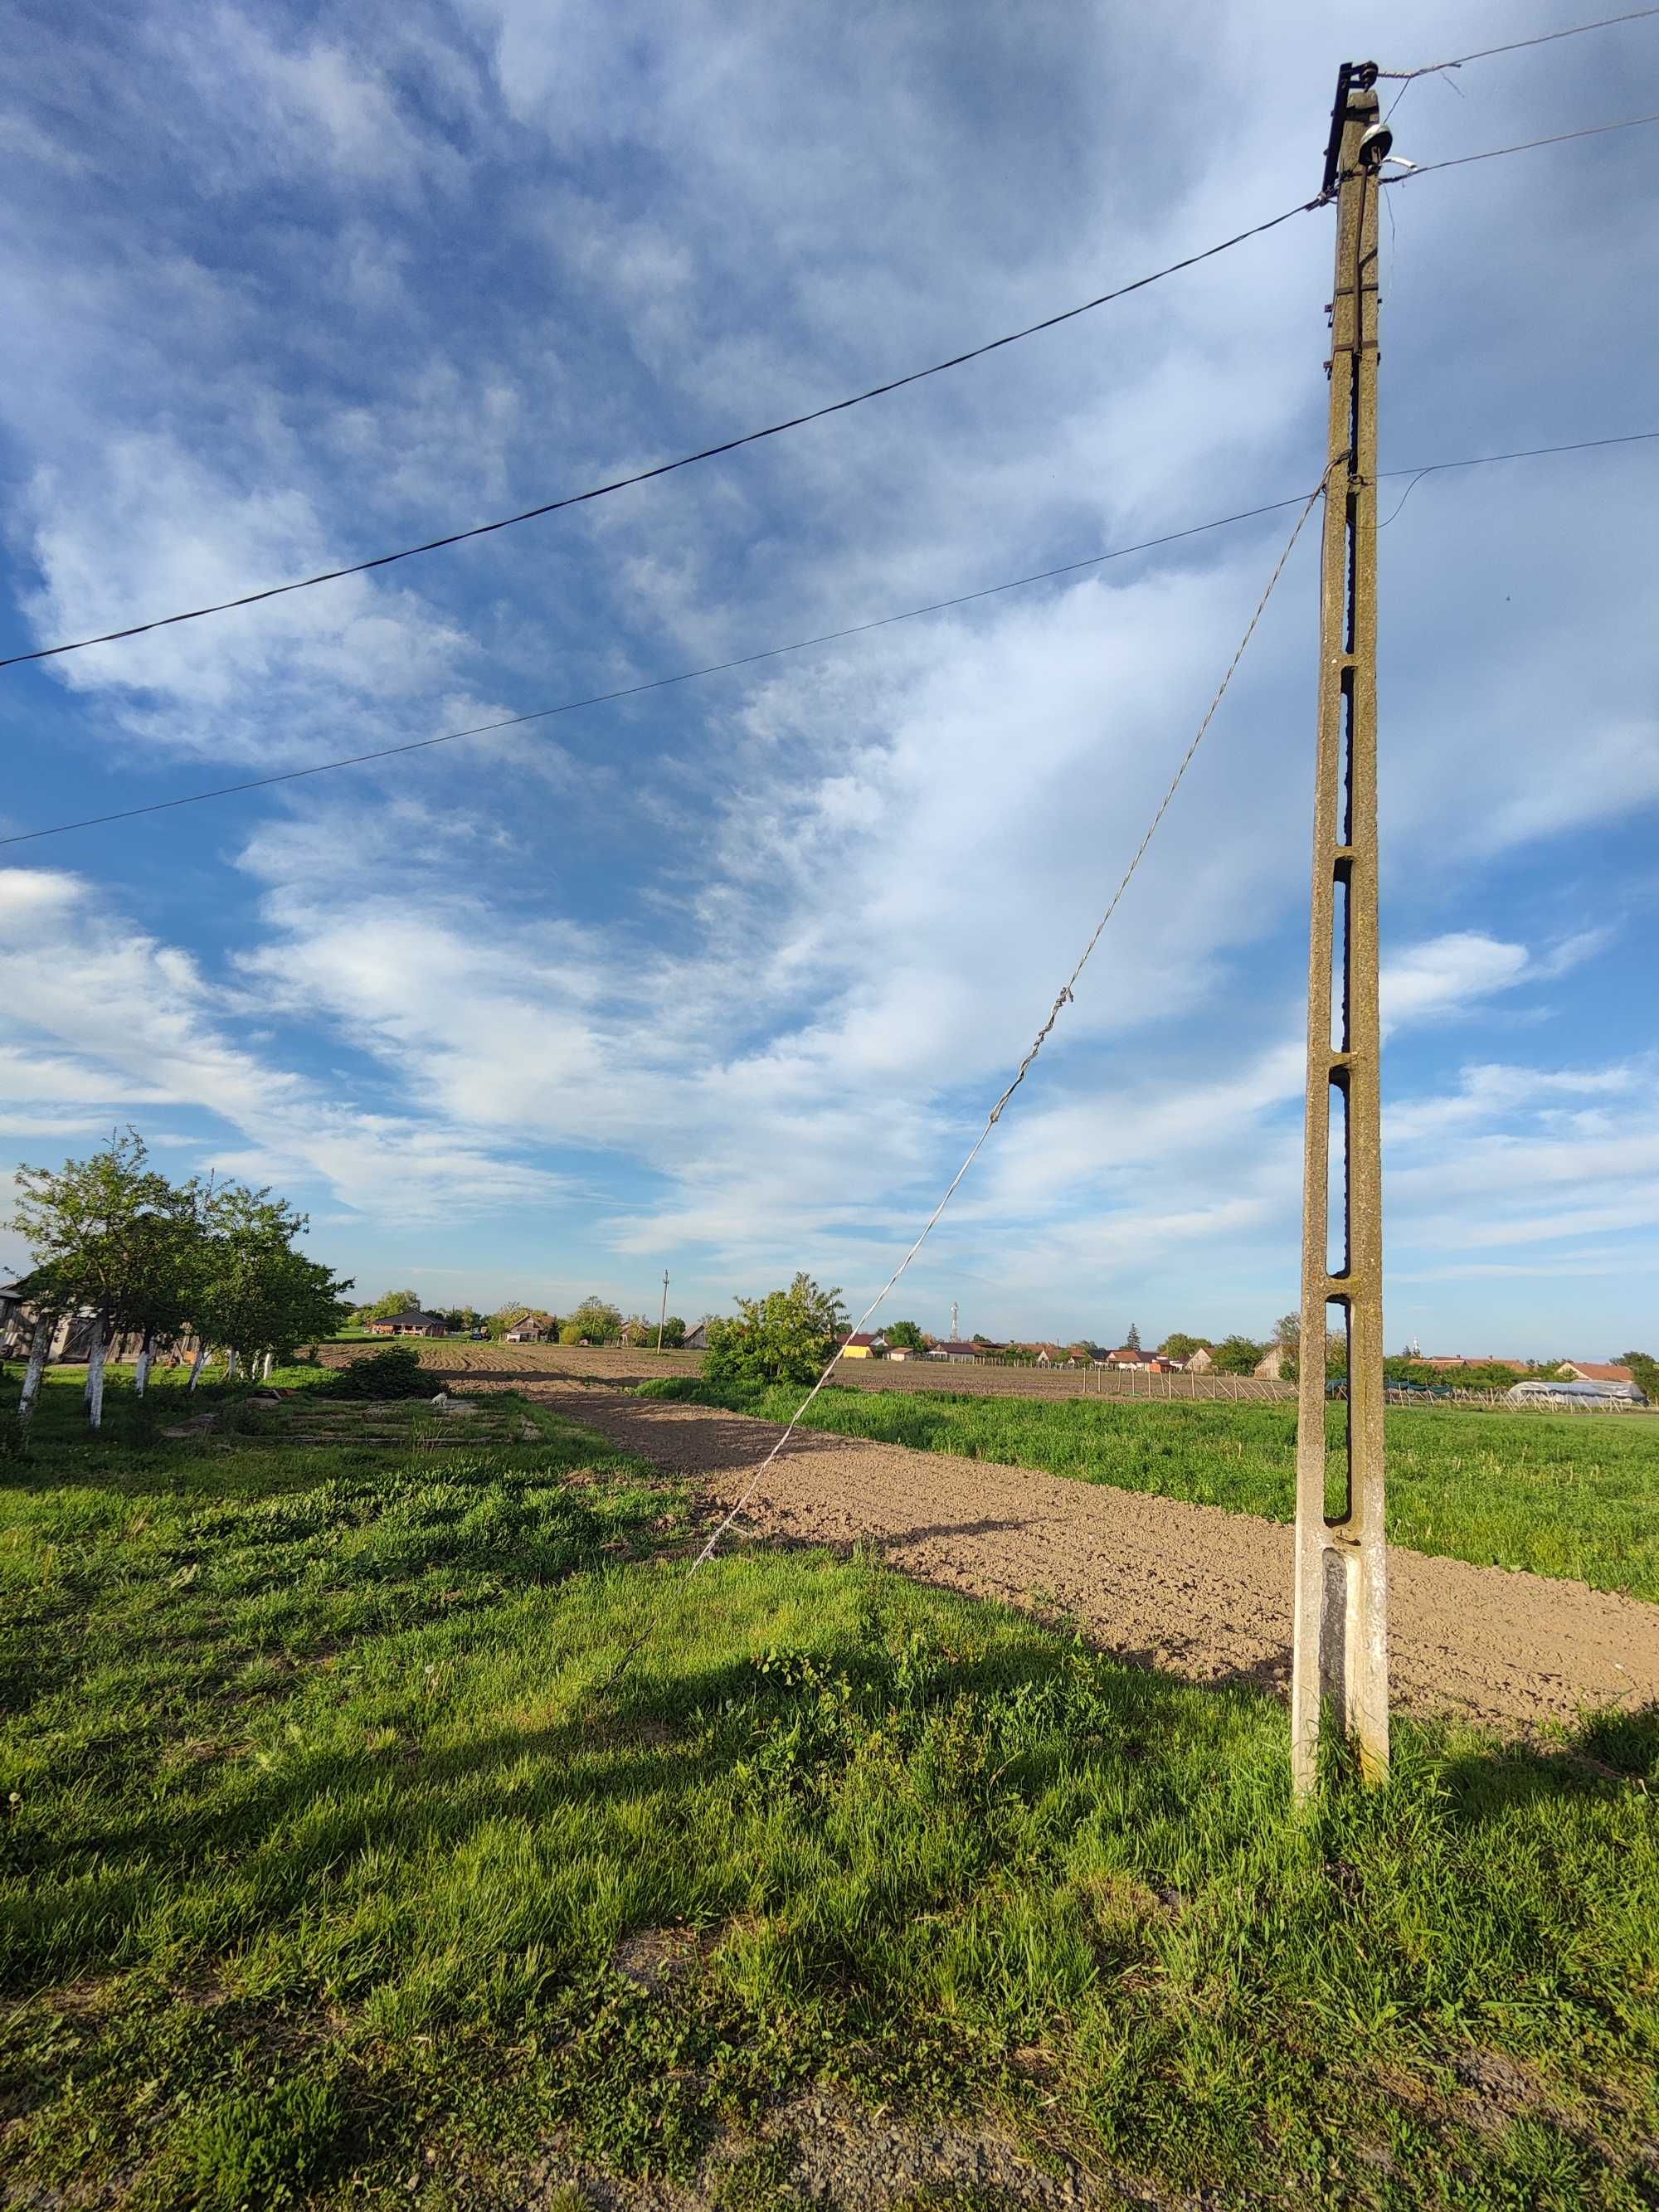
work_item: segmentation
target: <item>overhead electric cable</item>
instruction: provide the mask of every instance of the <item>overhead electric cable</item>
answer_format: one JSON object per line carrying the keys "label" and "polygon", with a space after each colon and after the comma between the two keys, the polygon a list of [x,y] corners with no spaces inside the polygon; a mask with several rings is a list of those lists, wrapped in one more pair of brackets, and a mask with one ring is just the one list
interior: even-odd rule
{"label": "overhead electric cable", "polygon": [[[1075,987],[1134,876],[1222,702],[1308,519],[1326,486],[1324,476],[1307,497],[1218,688],[1109,902],[1015,1073],[990,1109],[966,1157],[908,1250],[842,1341],[737,1500],[712,1532],[688,1568],[682,1588],[710,1560],[722,1539],[751,1500],[768,1469],[787,1445],[809,1407],[830,1379],[847,1346],[872,1316],[922,1248],[1041,1052],[1065,1007],[1073,1002]],[[624,1650],[608,1680],[612,1683],[649,1638],[656,1625],[653,1619]]]}
{"label": "overhead electric cable", "polygon": [[[1297,494],[1133,544],[834,630],[529,712],[450,732],[124,809],[0,836],[3,848],[188,806],[435,747],[580,711],[836,642],[1023,587],[1085,570],[1292,507],[1304,495]],[[1383,478],[1427,475],[1522,459],[1659,441],[1657,430],[1459,459],[1379,472]]]}
{"label": "overhead electric cable", "polygon": [[847,397],[684,455],[484,524],[451,532],[372,558],[340,565],[304,578],[252,591],[227,599],[94,635],[0,658],[0,668],[33,662],[143,635],[159,629],[210,617],[378,568],[509,528],[641,484],[842,412],[971,362],[1059,325],[1228,251],[1322,204],[1318,197],[1156,270],[1028,325]]}
{"label": "overhead electric cable", "polygon": [[1595,126],[1586,127],[1547,137],[1429,163],[1416,165],[1397,174],[1382,178],[1381,183],[1395,186],[1439,171],[1607,133],[1659,123],[1659,113],[1652,113]]}
{"label": "overhead electric cable", "polygon": [[1377,70],[1377,76],[1385,78],[1407,81],[1460,67],[1463,64],[1633,21],[1659,16],[1659,7],[1649,7],[1609,18],[1559,29],[1410,70]]}

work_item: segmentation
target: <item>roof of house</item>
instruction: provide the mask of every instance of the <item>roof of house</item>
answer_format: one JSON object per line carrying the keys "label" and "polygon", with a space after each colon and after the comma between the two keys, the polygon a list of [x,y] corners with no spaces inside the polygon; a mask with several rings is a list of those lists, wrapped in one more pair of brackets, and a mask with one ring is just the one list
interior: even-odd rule
{"label": "roof of house", "polygon": [[886,1340],[877,1334],[864,1332],[853,1334],[844,1340],[843,1349],[851,1346],[868,1348]]}
{"label": "roof of house", "polygon": [[399,1324],[418,1324],[447,1326],[445,1316],[416,1310],[406,1310],[393,1315],[380,1316],[370,1324],[371,1328],[394,1326]]}
{"label": "roof of house", "polygon": [[937,1355],[977,1358],[984,1356],[984,1348],[972,1341],[946,1340],[937,1343],[930,1348]]}
{"label": "roof of house", "polygon": [[1571,1360],[1565,1364],[1571,1366],[1579,1376],[1585,1380],[1606,1382],[1632,1382],[1636,1379],[1631,1369],[1622,1364]]}

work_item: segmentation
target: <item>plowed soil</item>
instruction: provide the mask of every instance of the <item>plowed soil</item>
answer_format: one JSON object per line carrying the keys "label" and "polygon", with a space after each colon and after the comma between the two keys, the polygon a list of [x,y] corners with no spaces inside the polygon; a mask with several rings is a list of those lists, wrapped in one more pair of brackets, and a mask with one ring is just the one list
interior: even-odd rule
{"label": "plowed soil", "polygon": [[[921,1581],[1071,1619],[1097,1647],[1207,1684],[1243,1681],[1285,1689],[1289,1678],[1292,1531],[1266,1520],[1025,1469],[799,1431],[766,1473],[738,1528],[766,1536],[847,1547],[861,1539],[878,1544],[892,1566]],[[1587,1709],[1659,1700],[1659,1607],[1571,1583],[1390,1550],[1392,1701],[1421,1714],[1448,1713],[1510,1732],[1577,1720]],[[660,1467],[696,1476],[714,1502],[734,1504],[781,1431],[777,1425],[714,1409],[520,1380],[518,1387]]]}

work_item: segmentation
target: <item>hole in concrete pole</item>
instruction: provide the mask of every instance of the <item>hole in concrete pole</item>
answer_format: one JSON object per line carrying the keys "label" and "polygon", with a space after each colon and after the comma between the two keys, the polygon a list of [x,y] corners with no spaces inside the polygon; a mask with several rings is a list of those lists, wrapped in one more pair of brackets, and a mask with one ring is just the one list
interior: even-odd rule
{"label": "hole in concrete pole", "polygon": [[1342,1399],[1327,1406],[1324,1516],[1328,1527],[1340,1527],[1351,1518],[1352,1508],[1351,1406],[1347,1401],[1348,1361],[1351,1339],[1349,1308],[1346,1301],[1334,1301],[1327,1309],[1328,1346],[1327,1386],[1340,1385]]}
{"label": "hole in concrete pole", "polygon": [[1342,706],[1340,752],[1340,843],[1345,847],[1352,844],[1353,672],[1352,666],[1344,669],[1341,678]]}
{"label": "hole in concrete pole", "polygon": [[1346,1069],[1334,1071],[1328,1085],[1327,1273],[1334,1278],[1346,1275],[1349,1263],[1347,1122],[1347,1079]]}
{"label": "hole in concrete pole", "polygon": [[1349,1048],[1348,976],[1349,973],[1349,864],[1345,860],[1336,864],[1334,882],[1331,949],[1330,1046],[1333,1052],[1346,1052]]}

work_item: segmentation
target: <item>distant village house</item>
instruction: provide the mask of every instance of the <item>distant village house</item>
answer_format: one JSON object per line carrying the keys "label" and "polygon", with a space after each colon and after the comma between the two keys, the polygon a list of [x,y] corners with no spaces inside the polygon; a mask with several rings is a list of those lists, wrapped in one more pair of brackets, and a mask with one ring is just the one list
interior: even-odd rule
{"label": "distant village house", "polygon": [[556,1318],[544,1313],[531,1313],[522,1316],[504,1333],[504,1340],[514,1344],[545,1342],[556,1339],[559,1325]]}
{"label": "distant village house", "polygon": [[373,1320],[369,1325],[371,1334],[377,1336],[400,1336],[442,1337],[449,1333],[449,1323],[443,1316],[412,1310]]}

